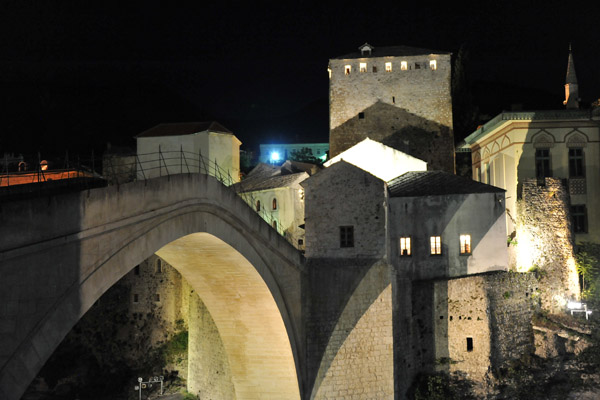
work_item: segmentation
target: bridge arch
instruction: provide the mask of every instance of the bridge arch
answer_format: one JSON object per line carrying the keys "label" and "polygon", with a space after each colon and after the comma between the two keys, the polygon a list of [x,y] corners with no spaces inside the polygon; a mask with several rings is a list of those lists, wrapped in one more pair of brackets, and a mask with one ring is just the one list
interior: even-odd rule
{"label": "bridge arch", "polygon": [[[161,178],[79,193],[12,203],[0,209],[1,230],[9,227],[23,233],[6,241],[0,249],[0,271],[19,279],[18,270],[32,280],[38,272],[46,278],[43,283],[30,283],[41,290],[29,290],[23,294],[9,288],[6,298],[17,298],[17,309],[28,303],[34,311],[3,338],[12,337],[0,351],[0,397],[17,400],[65,335],[97,299],[132,268],[156,252],[179,271],[198,292],[214,318],[229,357],[237,398],[299,398],[302,366],[301,287],[303,268],[300,254],[266,224],[234,193],[207,175],[189,174]],[[43,260],[53,260],[51,267],[55,273],[48,273]],[[198,261],[198,253],[212,260],[212,264]],[[10,318],[0,310],[0,320],[11,322]],[[57,228],[36,230],[32,226]],[[39,208],[51,208],[43,214]],[[245,287],[235,285],[245,281]],[[217,268],[226,275],[218,275]],[[237,303],[229,303],[237,296]]]}

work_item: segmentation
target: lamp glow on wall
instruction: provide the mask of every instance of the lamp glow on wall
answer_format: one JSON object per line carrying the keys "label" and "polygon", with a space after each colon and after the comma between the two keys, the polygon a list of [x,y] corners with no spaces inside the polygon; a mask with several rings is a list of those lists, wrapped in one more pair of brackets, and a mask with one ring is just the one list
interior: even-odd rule
{"label": "lamp glow on wall", "polygon": [[271,162],[274,163],[278,162],[280,160],[280,156],[279,152],[275,151],[273,151],[272,153],[271,151],[270,158]]}

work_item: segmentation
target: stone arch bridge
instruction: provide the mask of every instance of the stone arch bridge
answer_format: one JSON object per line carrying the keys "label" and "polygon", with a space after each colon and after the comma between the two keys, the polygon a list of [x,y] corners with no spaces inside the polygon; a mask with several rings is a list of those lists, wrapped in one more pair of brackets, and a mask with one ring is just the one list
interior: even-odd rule
{"label": "stone arch bridge", "polygon": [[[370,326],[364,319],[373,303],[380,311],[384,296],[391,311],[389,281],[381,266],[353,271],[343,279],[343,290],[322,293],[322,283],[337,277],[324,277],[323,271],[316,274],[321,286],[310,289],[311,274],[300,253],[266,223],[236,194],[212,177],[202,174],[181,174],[104,188],[0,203],[0,399],[18,400],[63,338],[88,309],[114,284],[133,268],[156,252],[179,271],[200,296],[214,319],[230,362],[236,397],[240,399],[308,399],[332,395],[331,389],[340,385],[332,380],[332,370],[339,377],[345,368],[359,374],[362,368],[344,361],[354,326]],[[387,375],[375,382],[364,381],[364,385],[376,383],[378,393],[393,391],[390,313],[389,318],[389,356],[376,356],[378,366],[385,358]],[[311,313],[310,308],[321,307],[327,302],[327,312]],[[368,330],[358,330],[354,335],[371,335]]]}

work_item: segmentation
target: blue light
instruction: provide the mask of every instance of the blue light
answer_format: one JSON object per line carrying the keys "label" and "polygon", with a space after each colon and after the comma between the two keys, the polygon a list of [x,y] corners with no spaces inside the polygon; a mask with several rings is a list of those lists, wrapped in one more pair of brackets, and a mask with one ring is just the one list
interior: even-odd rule
{"label": "blue light", "polygon": [[275,152],[272,152],[270,157],[271,159],[271,161],[275,162],[280,160],[280,154],[278,152],[274,151]]}

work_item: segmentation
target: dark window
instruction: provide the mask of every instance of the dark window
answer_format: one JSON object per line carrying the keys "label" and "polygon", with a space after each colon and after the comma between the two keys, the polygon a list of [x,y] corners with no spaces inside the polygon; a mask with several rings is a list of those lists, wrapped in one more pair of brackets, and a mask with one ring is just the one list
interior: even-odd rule
{"label": "dark window", "polygon": [[584,177],[584,166],[583,153],[583,149],[579,148],[570,148],[569,151],[569,177]]}
{"label": "dark window", "polygon": [[138,264],[134,269],[134,274],[136,275],[140,275],[140,267]]}
{"label": "dark window", "polygon": [[156,262],[156,269],[155,267],[156,273],[162,273],[163,269],[162,261],[161,259],[157,259]]}
{"label": "dark window", "polygon": [[272,222],[272,227],[275,229],[277,229],[277,222],[278,221],[274,220]]}
{"label": "dark window", "polygon": [[539,178],[551,177],[550,162],[550,155],[548,149],[538,149],[535,154],[536,170],[536,177]]}
{"label": "dark window", "polygon": [[298,245],[301,246],[304,244],[304,243],[303,239],[298,239]]}
{"label": "dark window", "polygon": [[392,96],[392,101],[394,105],[395,103],[395,96]]}
{"label": "dark window", "polygon": [[256,211],[259,212],[260,212],[261,208],[261,205],[260,200],[257,200],[256,205]]}
{"label": "dark window", "polygon": [[417,62],[416,64],[415,62],[415,69],[421,69],[421,63]]}
{"label": "dark window", "polygon": [[354,241],[353,226],[340,226],[340,247],[354,247]]}
{"label": "dark window", "polygon": [[133,301],[134,303],[138,303],[139,299],[139,295],[138,294],[134,294],[133,297]]}
{"label": "dark window", "polygon": [[467,346],[467,351],[469,352],[473,351],[473,338],[469,337],[466,338]]}
{"label": "dark window", "polygon": [[572,205],[571,208],[571,214],[573,226],[573,231],[576,233],[587,233],[587,220],[586,205]]}
{"label": "dark window", "polygon": [[155,294],[155,300],[156,302],[160,302],[160,294]]}
{"label": "dark window", "polygon": [[358,118],[360,119],[364,119],[365,117],[365,116],[364,112],[359,112],[358,114]]}
{"label": "dark window", "polygon": [[375,73],[377,73],[377,67],[375,66],[372,67],[372,72]]}

